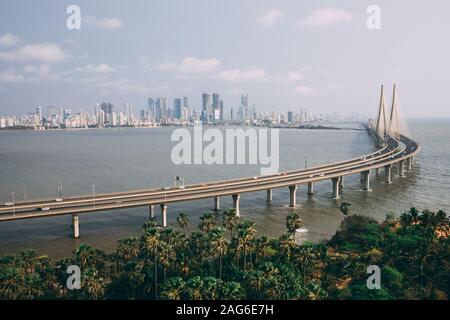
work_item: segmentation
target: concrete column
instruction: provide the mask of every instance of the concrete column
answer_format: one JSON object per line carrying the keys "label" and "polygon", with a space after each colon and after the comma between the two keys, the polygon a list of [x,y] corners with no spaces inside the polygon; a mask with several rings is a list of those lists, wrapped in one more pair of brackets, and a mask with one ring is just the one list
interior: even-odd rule
{"label": "concrete column", "polygon": [[408,171],[412,171],[412,164],[413,160],[411,156],[409,159],[408,157],[407,163],[408,169],[407,169]]}
{"label": "concrete column", "polygon": [[155,215],[155,210],[154,205],[149,205],[149,217],[150,219],[154,219]]}
{"label": "concrete column", "polygon": [[239,206],[240,200],[240,195],[238,194],[234,194],[233,196],[232,194],[233,204],[233,208],[235,209],[236,215],[237,216],[239,217],[240,215],[240,210]]}
{"label": "concrete column", "polygon": [[364,172],[361,172],[360,175],[360,181],[363,182],[365,178],[364,176]]}
{"label": "concrete column", "polygon": [[389,164],[385,166],[385,179],[386,183],[390,184],[391,182],[392,184],[392,164]]}
{"label": "concrete column", "polygon": [[333,198],[335,199],[339,199],[339,182],[340,178],[338,177],[334,178],[332,178],[333,188],[332,187],[333,193]]}
{"label": "concrete column", "polygon": [[216,211],[220,210],[220,197],[218,196],[217,195],[214,199],[214,208]]}
{"label": "concrete column", "polygon": [[399,167],[399,176],[401,177],[405,177],[405,167],[404,160],[402,160],[398,163]]}
{"label": "concrete column", "polygon": [[381,167],[379,167],[375,169],[376,171],[375,172],[378,177],[381,173]]}
{"label": "concrete column", "polygon": [[79,238],[79,219],[78,215],[74,214],[72,216],[73,234],[74,238]]}
{"label": "concrete column", "polygon": [[290,207],[295,207],[296,205],[296,195],[297,185],[291,185],[289,186],[290,196]]}
{"label": "concrete column", "polygon": [[363,190],[368,191],[370,190],[370,175],[371,171],[369,169],[368,171],[364,171],[363,173],[364,177],[364,183]]}
{"label": "concrete column", "polygon": [[265,200],[269,203],[272,202],[272,189],[268,189],[267,192],[267,200]]}
{"label": "concrete column", "polygon": [[314,184],[313,182],[309,182],[308,185],[308,195],[313,195],[314,193]]}
{"label": "concrete column", "polygon": [[163,228],[167,227],[167,205],[163,204],[160,205],[162,220],[162,226]]}
{"label": "concrete column", "polygon": [[339,186],[341,189],[345,188],[344,181],[344,176],[342,176],[341,178],[340,176],[339,182]]}

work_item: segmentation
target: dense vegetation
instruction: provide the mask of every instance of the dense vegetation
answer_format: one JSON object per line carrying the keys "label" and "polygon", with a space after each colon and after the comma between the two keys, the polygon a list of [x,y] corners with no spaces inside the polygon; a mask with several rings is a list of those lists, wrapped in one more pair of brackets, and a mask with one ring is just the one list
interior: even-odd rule
{"label": "dense vegetation", "polygon": [[[46,256],[40,256],[31,250],[0,258],[0,299],[243,299],[447,299],[450,292],[449,240],[450,228],[449,219],[444,211],[419,213],[415,208],[397,218],[389,216],[381,223],[364,216],[347,215],[340,228],[330,241],[318,244],[306,243],[298,245],[295,240],[295,232],[303,223],[296,212],[288,216],[286,222],[287,232],[277,239],[256,236],[257,232],[252,221],[239,219],[233,210],[224,211],[221,227],[213,213],[206,213],[201,219],[199,230],[189,234],[185,232],[190,220],[185,214],[180,214],[177,220],[181,228],[158,228],[152,220],[143,225],[143,233],[139,238],[133,237],[120,240],[117,250],[110,255],[86,245],[81,245],[70,257],[54,263]],[[69,265],[78,265],[82,272],[82,285],[80,290],[68,290],[66,286],[68,275],[66,271]],[[366,283],[368,277],[367,270],[368,265],[378,265],[381,270],[381,289],[368,289]]]}

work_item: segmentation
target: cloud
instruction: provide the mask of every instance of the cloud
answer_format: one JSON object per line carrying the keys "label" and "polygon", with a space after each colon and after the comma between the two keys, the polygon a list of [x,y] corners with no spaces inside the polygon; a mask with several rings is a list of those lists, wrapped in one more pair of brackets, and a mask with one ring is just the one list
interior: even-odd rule
{"label": "cloud", "polygon": [[92,16],[88,16],[81,22],[83,22],[87,25],[99,27],[105,29],[117,29],[122,27],[123,26],[123,22],[118,18],[99,18]]}
{"label": "cloud", "polygon": [[217,76],[218,79],[232,82],[243,81],[260,80],[265,78],[266,77],[266,73],[265,69],[259,68],[250,68],[242,70],[238,69],[227,70],[219,72]]}
{"label": "cloud", "polygon": [[297,20],[297,24],[301,26],[314,27],[325,27],[329,26],[334,25],[341,22],[348,22],[352,20],[352,14],[349,12],[342,9],[330,8],[326,8],[322,9],[316,10],[310,13],[307,17]]}
{"label": "cloud", "polygon": [[304,76],[300,73],[295,71],[292,71],[286,74],[282,75],[280,75],[275,77],[275,81],[280,82],[295,82],[299,81],[304,80]]}
{"label": "cloud", "polygon": [[0,36],[0,45],[3,46],[12,46],[18,43],[19,42],[19,38],[16,36],[10,33],[3,34],[5,35]]}
{"label": "cloud", "polygon": [[56,44],[52,43],[42,43],[40,44],[31,45],[31,44],[23,46],[15,50],[6,52],[0,52],[0,59],[10,61],[37,61],[47,63],[54,63],[64,61],[67,57],[66,53]]}
{"label": "cloud", "polygon": [[191,74],[204,74],[213,72],[220,66],[221,62],[215,58],[201,59],[193,57],[184,57],[180,62],[170,61],[166,61],[153,66],[153,69],[164,71],[174,71],[182,73]]}
{"label": "cloud", "polygon": [[51,66],[47,65],[36,65],[38,66],[28,64],[19,70],[13,67],[11,67],[5,70],[0,72],[0,83],[17,83],[37,81],[55,80],[59,79],[59,75],[53,72]]}
{"label": "cloud", "polygon": [[308,86],[304,86],[303,85],[295,87],[295,92],[301,95],[306,96],[311,96],[316,94],[315,90],[312,88]]}
{"label": "cloud", "polygon": [[283,15],[283,12],[280,10],[275,8],[275,9],[270,10],[265,13],[261,16],[258,19],[259,24],[267,28],[270,28],[274,26]]}
{"label": "cloud", "polygon": [[26,79],[29,81],[44,80],[55,80],[59,78],[58,74],[53,73],[52,70],[51,66],[47,65],[33,66],[35,65],[27,65],[23,67],[23,72],[30,76]]}
{"label": "cloud", "polygon": [[25,78],[22,74],[18,73],[16,69],[11,67],[3,71],[0,71],[0,83],[19,83],[24,81],[26,79]]}

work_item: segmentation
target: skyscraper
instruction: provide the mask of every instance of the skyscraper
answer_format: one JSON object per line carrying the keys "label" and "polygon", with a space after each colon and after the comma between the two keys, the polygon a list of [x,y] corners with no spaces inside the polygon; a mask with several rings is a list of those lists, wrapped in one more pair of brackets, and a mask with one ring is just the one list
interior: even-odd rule
{"label": "skyscraper", "polygon": [[183,108],[185,108],[187,113],[186,118],[183,120],[189,120],[190,118],[190,114],[191,114],[189,105],[189,101],[188,97],[183,97]]}
{"label": "skyscraper", "polygon": [[224,120],[224,105],[223,100],[220,100],[220,117],[219,117],[221,122],[225,121]]}
{"label": "skyscraper", "polygon": [[243,109],[241,116],[243,119],[241,120],[247,120],[245,119],[249,118],[249,107],[248,98],[248,94],[242,94],[241,97],[241,105]]}
{"label": "skyscraper", "polygon": [[36,114],[39,120],[40,125],[41,124],[43,119],[42,118],[42,108],[41,106],[37,106],[36,109]]}
{"label": "skyscraper", "polygon": [[182,117],[182,100],[179,98],[175,98],[173,104],[173,115],[174,119],[180,120]]}
{"label": "skyscraper", "polygon": [[218,93],[214,93],[212,96],[212,122],[217,122],[220,118],[220,97]]}
{"label": "skyscraper", "polygon": [[168,111],[167,108],[167,98],[158,98],[156,99],[155,108],[155,120],[156,122],[160,122],[163,120],[167,120]]}
{"label": "skyscraper", "polygon": [[155,121],[155,100],[153,98],[149,98],[148,101],[148,113],[152,121]]}
{"label": "skyscraper", "polygon": [[211,120],[211,103],[210,98],[212,97],[208,94],[203,92],[202,97],[202,119],[201,119],[203,123],[209,123]]}

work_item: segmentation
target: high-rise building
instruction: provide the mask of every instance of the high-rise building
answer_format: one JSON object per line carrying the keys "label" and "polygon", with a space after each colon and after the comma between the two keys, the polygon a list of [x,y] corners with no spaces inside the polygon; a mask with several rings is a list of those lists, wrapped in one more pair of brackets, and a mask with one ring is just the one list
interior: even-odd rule
{"label": "high-rise building", "polygon": [[65,109],[63,113],[63,119],[65,120],[69,118],[70,118],[71,114],[71,110],[69,109]]}
{"label": "high-rise building", "polygon": [[48,106],[47,109],[47,119],[51,119],[53,115],[56,115],[56,108],[53,106]]}
{"label": "high-rise building", "polygon": [[188,97],[183,97],[183,108],[186,108],[187,112],[187,118],[183,120],[189,120],[190,118],[190,114],[191,114],[190,110],[189,101]]}
{"label": "high-rise building", "polygon": [[103,102],[100,107],[103,112],[103,118],[101,122],[102,124],[109,123],[111,122],[111,118],[113,113],[113,105],[110,103]]}
{"label": "high-rise building", "polygon": [[39,123],[40,126],[42,123],[43,118],[42,117],[42,108],[41,106],[37,106],[36,109],[36,115],[38,119]]}
{"label": "high-rise building", "polygon": [[205,123],[207,123],[211,122],[211,100],[210,102],[211,97],[209,94],[205,93],[203,93],[202,96],[202,118],[201,120]]}
{"label": "high-rise building", "polygon": [[220,96],[218,93],[214,93],[212,96],[212,117],[211,121],[214,122],[216,122],[220,120]]}
{"label": "high-rise building", "polygon": [[156,99],[155,108],[155,121],[158,122],[159,122],[167,120],[168,115],[167,104],[167,98],[158,98]]}
{"label": "high-rise building", "polygon": [[249,118],[250,113],[248,99],[248,94],[242,94],[241,97],[241,106],[242,106],[244,111],[242,115],[243,119],[241,120],[247,120],[245,119]]}
{"label": "high-rise building", "polygon": [[292,111],[288,111],[288,123],[293,123],[293,113]]}
{"label": "high-rise building", "polygon": [[148,114],[151,120],[154,121],[155,121],[155,100],[152,98],[148,98]]}
{"label": "high-rise building", "polygon": [[179,98],[175,98],[173,104],[173,118],[179,120],[181,120],[182,116],[182,100]]}
{"label": "high-rise building", "polygon": [[220,121],[223,122],[224,120],[224,105],[223,100],[220,100]]}

